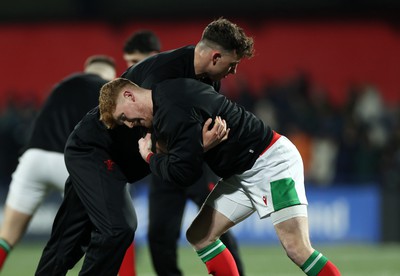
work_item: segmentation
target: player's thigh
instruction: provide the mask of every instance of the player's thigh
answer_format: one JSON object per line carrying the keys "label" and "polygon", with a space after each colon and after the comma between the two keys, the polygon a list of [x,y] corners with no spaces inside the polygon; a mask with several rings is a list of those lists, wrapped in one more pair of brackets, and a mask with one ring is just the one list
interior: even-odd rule
{"label": "player's thigh", "polygon": [[58,190],[59,191],[63,192],[64,190],[66,179],[68,178],[69,174],[66,167],[63,153],[53,152],[47,152],[46,154],[49,165],[50,164],[47,169],[48,172],[47,181],[51,187]]}
{"label": "player's thigh", "polygon": [[235,176],[233,176],[227,179],[224,179],[218,182],[207,198],[204,204],[214,209],[223,215],[231,221],[236,224],[242,221],[256,211],[252,203],[252,201],[248,194],[241,186],[240,179]]}
{"label": "player's thigh", "polygon": [[186,233],[187,240],[193,245],[196,250],[203,248],[216,240],[224,233],[236,224],[232,221],[223,214],[216,210],[212,207],[207,205],[203,205],[198,214],[189,227]]}
{"label": "player's thigh", "polygon": [[[62,154],[56,154],[55,156],[49,152],[37,149],[29,149],[19,158],[19,163],[15,171],[12,175],[12,180],[10,184],[9,191],[6,203],[7,205],[20,212],[27,214],[33,214],[43,201],[48,192],[56,186],[60,186],[66,181],[66,171]],[[56,184],[53,180],[51,168],[55,163],[64,165],[59,175],[59,179]]]}
{"label": "player's thigh", "polygon": [[234,225],[242,221],[249,216],[255,211],[250,200],[244,191],[239,186],[234,183],[233,178],[229,178],[228,180],[224,180],[218,183],[208,197],[188,230],[188,239],[190,237],[195,240],[200,240],[207,237],[212,239],[221,235]]}
{"label": "player's thigh", "polygon": [[127,227],[136,229],[137,225],[136,214],[132,202],[128,187],[127,180],[125,176],[118,165],[112,161],[107,151],[97,147],[92,148],[86,145],[81,146],[68,149],[65,154],[66,158],[66,164],[70,173],[71,182],[76,192],[80,198],[91,220],[97,228],[107,231],[112,231],[112,229],[124,229]]}

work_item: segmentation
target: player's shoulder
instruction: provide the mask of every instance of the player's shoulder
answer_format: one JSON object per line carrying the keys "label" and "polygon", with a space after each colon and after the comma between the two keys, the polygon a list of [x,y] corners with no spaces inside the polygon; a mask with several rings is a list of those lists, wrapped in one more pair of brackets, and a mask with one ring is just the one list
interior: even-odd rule
{"label": "player's shoulder", "polygon": [[180,78],[173,78],[164,80],[154,85],[157,89],[161,89],[165,91],[175,90],[178,93],[183,93],[189,90],[194,88],[203,86],[204,84],[199,81],[192,78],[184,78],[178,77]]}
{"label": "player's shoulder", "polygon": [[107,136],[107,129],[105,125],[100,121],[100,112],[98,106],[87,112],[85,116],[81,120],[75,127],[72,136],[76,136],[83,140],[88,141],[91,139],[94,141],[97,140],[103,140],[102,136]]}
{"label": "player's shoulder", "polygon": [[199,102],[203,102],[202,97],[207,94],[213,93],[213,89],[210,85],[203,83],[198,80],[193,79],[189,78],[176,78],[174,79],[168,79],[161,82],[153,86],[156,92],[155,92],[158,97],[163,98],[163,102],[168,102],[172,104],[177,104],[186,106],[190,103]]}
{"label": "player's shoulder", "polygon": [[149,68],[153,71],[177,71],[173,75],[179,76],[184,75],[185,69],[187,66],[193,67],[194,59],[194,49],[190,46],[185,46],[180,48],[179,48],[168,51],[162,52],[158,54],[148,58],[139,64],[137,65],[137,69]]}

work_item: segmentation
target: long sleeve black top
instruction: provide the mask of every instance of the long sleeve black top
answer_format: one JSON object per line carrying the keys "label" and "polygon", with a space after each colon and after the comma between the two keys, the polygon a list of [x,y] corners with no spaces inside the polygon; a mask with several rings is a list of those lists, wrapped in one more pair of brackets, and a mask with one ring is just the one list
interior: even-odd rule
{"label": "long sleeve black top", "polygon": [[[163,81],[152,87],[153,106],[154,106],[153,134],[156,140],[166,146],[167,154],[154,154],[150,160],[150,168],[152,172],[166,180],[182,186],[187,186],[195,182],[201,175],[202,162],[205,161],[217,175],[225,178],[243,172],[251,167],[264,149],[268,146],[272,139],[273,133],[270,127],[265,125],[262,121],[239,105],[229,100],[224,96],[216,92],[212,86],[189,79],[180,79]],[[206,120],[210,117],[214,118],[220,116],[226,120],[228,126],[231,130],[228,139],[204,154],[202,140],[202,128]]]}
{"label": "long sleeve black top", "polygon": [[88,111],[98,105],[98,100],[100,88],[107,82],[98,75],[85,73],[77,73],[69,76],[55,86],[46,100],[37,117],[34,122],[26,148],[34,148],[63,153],[66,142],[75,125],[79,122]]}

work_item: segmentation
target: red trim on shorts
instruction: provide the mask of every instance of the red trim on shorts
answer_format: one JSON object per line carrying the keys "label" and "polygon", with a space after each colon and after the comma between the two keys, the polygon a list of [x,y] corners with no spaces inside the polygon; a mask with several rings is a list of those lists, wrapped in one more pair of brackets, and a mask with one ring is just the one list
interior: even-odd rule
{"label": "red trim on shorts", "polygon": [[273,130],[273,135],[272,139],[270,143],[264,150],[260,155],[261,156],[277,141],[281,136],[280,134],[274,131]]}

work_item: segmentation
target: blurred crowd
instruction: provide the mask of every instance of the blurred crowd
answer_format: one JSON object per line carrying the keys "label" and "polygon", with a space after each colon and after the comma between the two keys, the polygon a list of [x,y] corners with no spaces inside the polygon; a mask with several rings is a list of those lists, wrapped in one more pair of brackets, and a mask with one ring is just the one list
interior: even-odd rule
{"label": "blurred crowd", "polygon": [[0,109],[0,186],[8,186],[11,180],[11,176],[18,163],[18,158],[21,153],[26,142],[34,119],[40,108],[40,104],[39,104],[28,97],[29,100],[24,99],[18,100],[10,96],[7,103]]}
{"label": "blurred crowd", "polygon": [[[304,160],[306,182],[310,185],[366,184],[373,183],[389,186],[398,186],[400,182],[400,104],[391,104],[385,103],[376,87],[368,83],[349,85],[347,95],[342,104],[333,104],[326,90],[312,84],[307,74],[299,74],[293,78],[284,82],[276,83],[272,82],[267,84],[259,91],[251,91],[245,80],[239,78],[229,85],[222,87],[222,92],[230,98],[240,103],[263,120],[275,130],[291,139],[298,148]],[[0,109],[0,185],[8,185],[18,161],[18,157],[25,143],[34,118],[40,108],[40,104],[31,100],[10,100],[4,107]]]}
{"label": "blurred crowd", "polygon": [[330,93],[312,82],[306,73],[300,73],[294,77],[279,83],[270,82],[260,91],[249,91],[244,80],[239,80],[235,86],[240,88],[232,95],[226,94],[241,103],[278,132],[290,138],[298,148],[304,160],[306,183],[316,185],[364,184],[373,183],[381,185],[389,185],[400,186],[400,108],[399,103],[385,103],[376,87],[367,83],[349,85],[342,103],[335,105],[329,97]]}

